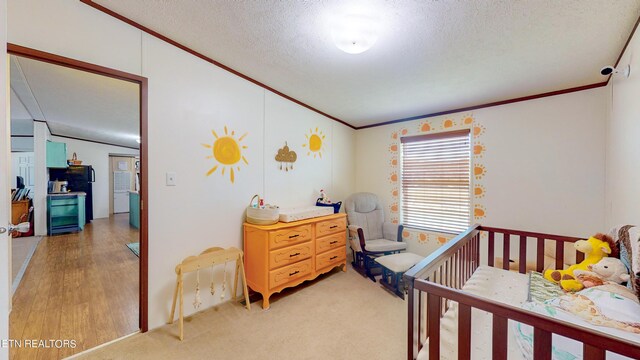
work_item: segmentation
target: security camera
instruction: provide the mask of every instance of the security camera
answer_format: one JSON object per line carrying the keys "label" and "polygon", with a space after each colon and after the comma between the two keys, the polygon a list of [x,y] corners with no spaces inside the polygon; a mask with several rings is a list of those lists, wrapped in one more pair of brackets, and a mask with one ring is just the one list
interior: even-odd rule
{"label": "security camera", "polygon": [[603,67],[600,71],[600,74],[604,76],[614,75],[622,73],[624,76],[628,78],[630,74],[630,65],[627,65],[622,71],[617,69],[612,66],[607,66]]}
{"label": "security camera", "polygon": [[610,75],[616,71],[614,67],[612,66],[605,66],[600,70],[600,74],[604,76],[606,76]]}

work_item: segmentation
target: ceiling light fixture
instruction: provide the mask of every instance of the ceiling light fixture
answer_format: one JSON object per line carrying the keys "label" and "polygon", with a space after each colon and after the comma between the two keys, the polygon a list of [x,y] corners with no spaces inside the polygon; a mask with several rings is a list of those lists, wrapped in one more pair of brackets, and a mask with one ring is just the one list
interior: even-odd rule
{"label": "ceiling light fixture", "polygon": [[335,44],[340,50],[350,54],[359,54],[364,52],[371,48],[376,42],[378,38],[379,26],[379,21],[375,16],[349,13],[338,17],[333,21],[331,33]]}

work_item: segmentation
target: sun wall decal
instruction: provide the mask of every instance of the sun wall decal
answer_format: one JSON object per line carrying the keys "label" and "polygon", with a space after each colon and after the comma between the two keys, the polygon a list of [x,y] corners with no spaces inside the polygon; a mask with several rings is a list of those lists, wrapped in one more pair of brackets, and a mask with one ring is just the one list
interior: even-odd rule
{"label": "sun wall decal", "polygon": [[235,179],[235,170],[240,171],[240,166],[236,165],[241,161],[248,165],[248,162],[246,158],[242,153],[244,149],[247,149],[247,146],[241,145],[242,140],[246,137],[248,133],[244,134],[238,138],[236,138],[235,130],[229,133],[227,126],[224,126],[224,136],[220,136],[213,130],[211,131],[214,137],[214,140],[212,144],[202,144],[203,147],[211,150],[211,154],[205,158],[210,159],[214,159],[217,163],[206,174],[208,177],[220,168],[223,176],[228,168],[228,170],[231,183],[234,183]]}
{"label": "sun wall decal", "polygon": [[309,148],[307,154],[309,157],[312,153],[314,158],[318,156],[322,159],[322,152],[324,149],[324,141],[326,136],[316,126],[315,131],[311,128],[309,134],[305,135],[306,139],[307,139],[306,143],[301,146]]}
{"label": "sun wall decal", "polygon": [[428,234],[423,233],[419,233],[418,239],[419,243],[423,243],[423,244],[427,242],[429,238],[428,235]]}

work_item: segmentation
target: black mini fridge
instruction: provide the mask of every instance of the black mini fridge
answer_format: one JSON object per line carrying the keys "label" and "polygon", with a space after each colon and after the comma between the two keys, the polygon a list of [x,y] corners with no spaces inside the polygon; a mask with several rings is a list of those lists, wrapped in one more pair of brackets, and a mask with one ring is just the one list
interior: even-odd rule
{"label": "black mini fridge", "polygon": [[52,181],[58,180],[60,181],[68,181],[68,190],[72,192],[86,192],[85,209],[86,213],[85,215],[86,223],[89,223],[93,218],[93,210],[92,187],[93,182],[95,182],[95,172],[91,165],[71,165],[67,168],[49,168],[49,180]]}

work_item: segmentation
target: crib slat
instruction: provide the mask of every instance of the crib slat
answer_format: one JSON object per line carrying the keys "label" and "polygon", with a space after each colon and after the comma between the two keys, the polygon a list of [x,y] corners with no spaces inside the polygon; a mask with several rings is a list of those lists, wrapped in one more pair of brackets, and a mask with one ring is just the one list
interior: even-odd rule
{"label": "crib slat", "polygon": [[494,233],[493,231],[489,231],[488,238],[488,265],[492,267],[494,266],[494,261],[495,255],[494,253],[495,249]]}
{"label": "crib slat", "polygon": [[465,252],[464,257],[465,267],[465,271],[464,275],[465,275],[464,281],[466,284],[466,282],[469,278],[469,271],[471,264],[470,248],[470,244],[469,242],[464,246]]}
{"label": "crib slat", "polygon": [[459,289],[458,288],[458,283],[457,279],[458,269],[458,262],[457,253],[454,253],[453,257],[452,268],[452,276],[453,288]]}
{"label": "crib slat", "polygon": [[440,302],[441,298],[428,292],[427,296],[428,308],[428,322],[429,354],[429,359],[440,359]]}
{"label": "crib slat", "polygon": [[555,268],[558,269],[563,269],[564,267],[564,242],[560,241],[556,241],[556,261]]}
{"label": "crib slat", "polygon": [[520,236],[519,253],[519,271],[521,274],[525,274],[526,272],[527,258],[526,240],[526,236],[522,235]]}
{"label": "crib slat", "polygon": [[465,304],[459,303],[458,314],[458,360],[469,360],[471,353],[471,307]]}
{"label": "crib slat", "polygon": [[479,238],[479,234],[477,234],[477,235],[473,237],[472,242],[473,251],[473,255],[472,259],[473,259],[472,273],[474,272],[477,267],[477,263],[478,247],[477,242]]}
{"label": "crib slat", "polygon": [[475,262],[475,242],[473,237],[470,241],[470,256],[469,260],[470,266],[469,273],[469,277],[473,274]]}
{"label": "crib slat", "polygon": [[480,250],[481,234],[479,233],[477,234],[476,243],[476,253],[475,260],[476,260],[474,272],[480,265]]}
{"label": "crib slat", "polygon": [[[417,303],[418,323],[417,330],[418,336],[417,334],[418,342],[418,353],[422,347],[422,334],[423,318],[423,314],[422,310],[423,302],[422,291],[417,291]],[[428,324],[425,318],[424,324],[425,332],[425,338],[428,331]]]}
{"label": "crib slat", "polygon": [[605,351],[602,349],[583,343],[583,348],[584,360],[605,360]]}
{"label": "crib slat", "polygon": [[[414,310],[415,305],[414,302],[415,292],[413,289],[413,283],[409,284],[407,303],[408,301],[408,319],[407,323],[408,329],[408,360],[413,360],[414,345],[417,338],[418,348],[418,352],[421,343],[420,334],[419,327],[420,329],[420,319],[418,314],[418,335],[416,339],[415,334],[414,323],[415,325]],[[418,293],[422,293],[419,290]]]}
{"label": "crib slat", "polygon": [[508,233],[504,233],[503,244],[503,269],[505,270],[509,270],[509,266],[510,264],[509,260],[510,250],[510,234]]}
{"label": "crib slat", "polygon": [[[492,360],[507,360],[507,347],[508,343],[506,333],[507,335],[507,329],[508,319],[504,317],[497,316],[493,314],[492,342]],[[431,357],[428,358],[432,359]]]}
{"label": "crib slat", "polygon": [[464,260],[461,254],[462,254],[462,248],[457,251],[456,255],[458,260],[458,277],[457,275],[458,281],[458,288],[462,288],[463,278],[463,260]]}
{"label": "crib slat", "polygon": [[466,245],[462,247],[461,261],[463,266],[462,273],[462,281],[461,285],[463,286],[466,282],[467,278],[467,272],[468,260],[467,251],[467,247]]}
{"label": "crib slat", "polygon": [[537,251],[536,270],[538,272],[542,272],[544,268],[544,253],[545,241],[543,238],[539,237],[537,239],[537,248],[536,253]]}
{"label": "crib slat", "polygon": [[537,360],[551,360],[552,348],[552,333],[536,328],[534,328],[533,358]]}
{"label": "crib slat", "polygon": [[460,262],[459,251],[455,253],[455,268],[454,266],[455,272],[455,276],[454,278],[456,282],[456,288],[459,289],[461,288],[460,283],[460,269],[461,267]]}

